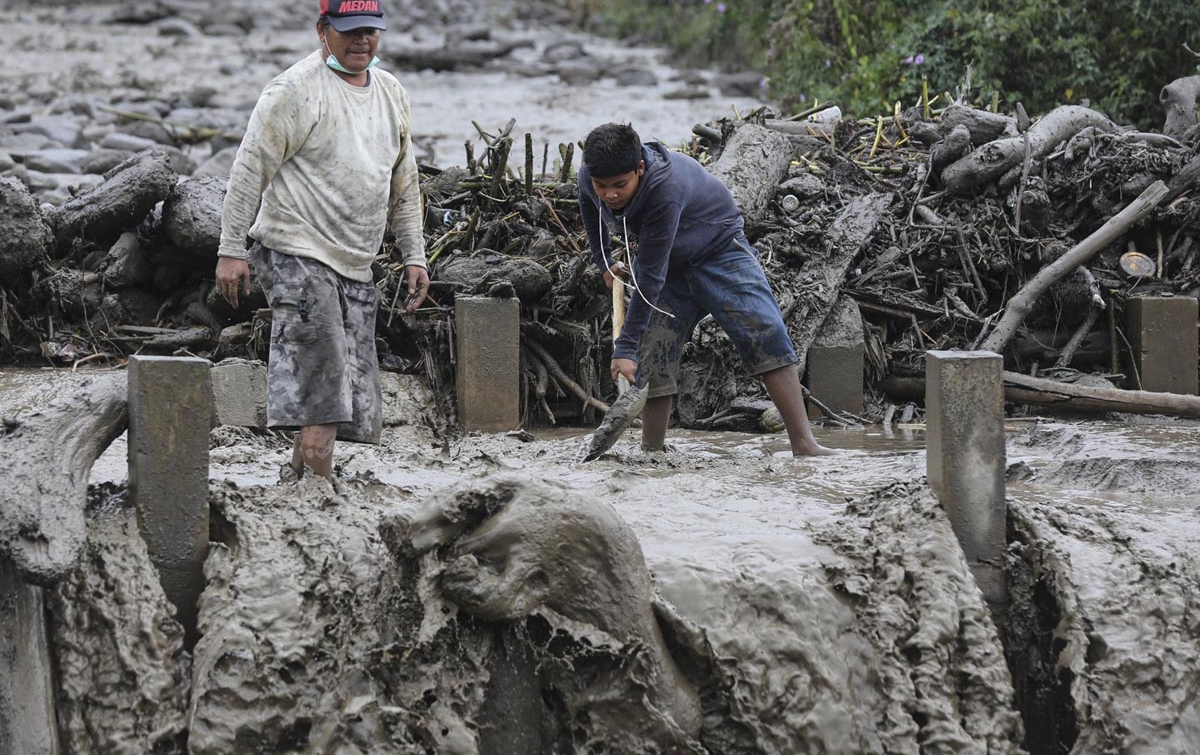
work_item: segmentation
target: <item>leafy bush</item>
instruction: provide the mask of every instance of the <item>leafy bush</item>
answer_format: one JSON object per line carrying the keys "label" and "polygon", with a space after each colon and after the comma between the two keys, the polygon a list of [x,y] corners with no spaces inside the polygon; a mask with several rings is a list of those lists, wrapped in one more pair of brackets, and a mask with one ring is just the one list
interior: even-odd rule
{"label": "leafy bush", "polygon": [[1085,0],[1018,0],[1003,3],[992,0],[768,0],[665,0],[651,5],[635,0],[588,0],[594,16],[608,32],[669,45],[686,64],[759,69],[769,77],[771,97],[787,109],[817,100],[837,99],[846,112],[862,116],[891,111],[895,101],[906,107],[920,102],[923,76],[932,95],[947,92],[977,106],[996,101],[1006,111],[1020,101],[1031,114],[1039,114],[1061,104],[1089,103],[1116,121],[1154,130],[1163,123],[1158,91],[1171,80],[1200,71],[1195,49],[1200,49],[1200,3],[1171,0],[1129,0],[1119,3],[1098,3]]}

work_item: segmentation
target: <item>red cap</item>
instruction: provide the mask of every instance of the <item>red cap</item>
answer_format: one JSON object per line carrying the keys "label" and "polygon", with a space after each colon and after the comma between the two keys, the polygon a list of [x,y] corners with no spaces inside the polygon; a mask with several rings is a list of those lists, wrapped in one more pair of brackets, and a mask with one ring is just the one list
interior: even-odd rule
{"label": "red cap", "polygon": [[328,18],[333,28],[339,32],[346,32],[361,28],[373,28],[383,30],[388,27],[384,18],[381,0],[319,0],[319,14]]}

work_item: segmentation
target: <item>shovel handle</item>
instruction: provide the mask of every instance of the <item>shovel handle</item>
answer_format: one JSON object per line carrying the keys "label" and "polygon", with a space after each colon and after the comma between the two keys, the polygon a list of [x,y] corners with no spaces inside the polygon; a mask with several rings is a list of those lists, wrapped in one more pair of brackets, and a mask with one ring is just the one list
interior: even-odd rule
{"label": "shovel handle", "polygon": [[[612,337],[614,344],[618,338],[625,319],[625,300],[624,293],[625,283],[619,278],[614,276],[612,288],[613,320],[612,318]],[[618,379],[618,394],[624,393],[629,387],[629,381],[621,375]]]}

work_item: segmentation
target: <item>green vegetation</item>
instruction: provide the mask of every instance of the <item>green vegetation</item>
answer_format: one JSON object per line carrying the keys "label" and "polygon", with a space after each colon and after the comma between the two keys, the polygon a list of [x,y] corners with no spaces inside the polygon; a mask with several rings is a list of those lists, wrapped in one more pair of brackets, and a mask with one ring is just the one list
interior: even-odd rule
{"label": "green vegetation", "polygon": [[683,63],[764,71],[768,96],[786,109],[799,109],[824,100],[836,99],[846,113],[862,117],[890,111],[898,101],[904,109],[920,102],[923,77],[932,96],[944,93],[984,107],[995,101],[1004,112],[1020,101],[1032,116],[1059,105],[1088,103],[1117,122],[1157,130],[1163,122],[1158,93],[1167,82],[1200,71],[1200,3],[1175,0],[1131,0],[1101,3],[1087,0],[774,0],[582,0],[594,30],[669,46]]}

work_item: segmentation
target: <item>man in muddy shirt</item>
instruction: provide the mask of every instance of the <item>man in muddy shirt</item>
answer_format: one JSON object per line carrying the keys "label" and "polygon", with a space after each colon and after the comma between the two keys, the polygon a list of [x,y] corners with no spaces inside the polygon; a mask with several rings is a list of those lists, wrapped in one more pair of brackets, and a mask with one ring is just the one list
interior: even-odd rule
{"label": "man in muddy shirt", "polygon": [[[783,418],[794,455],[825,455],[833,452],[817,444],[809,425],[796,366],[798,359],[757,254],[744,237],[742,216],[728,189],[693,158],[669,151],[659,143],[643,144],[632,126],[610,123],[594,128],[585,140],[577,197],[592,251],[610,289],[615,275],[630,283],[634,290],[626,319],[615,342],[610,367],[614,383],[621,375],[634,384],[648,380],[648,397],[643,413],[642,446],[649,451],[661,451],[672,408],[683,348],[700,319],[708,313],[726,330],[750,373],[759,376]],[[624,240],[621,251],[610,246],[612,233]],[[636,238],[636,255],[629,249]],[[625,262],[614,259],[624,253]]]}
{"label": "man in muddy shirt", "polygon": [[335,438],[377,443],[383,423],[375,341],[377,298],[371,268],[389,224],[402,253],[409,295],[405,311],[414,311],[424,299],[429,284],[422,232],[418,174],[411,146],[409,95],[392,74],[376,69],[378,43],[386,25],[379,0],[319,0],[318,34],[320,49],[279,75],[265,88],[252,114],[231,172],[224,204],[216,280],[221,293],[234,307],[248,290],[252,264],[270,303],[273,317],[268,373],[268,425],[279,428],[298,428],[290,467],[299,477],[308,469],[321,476],[331,476]]}

